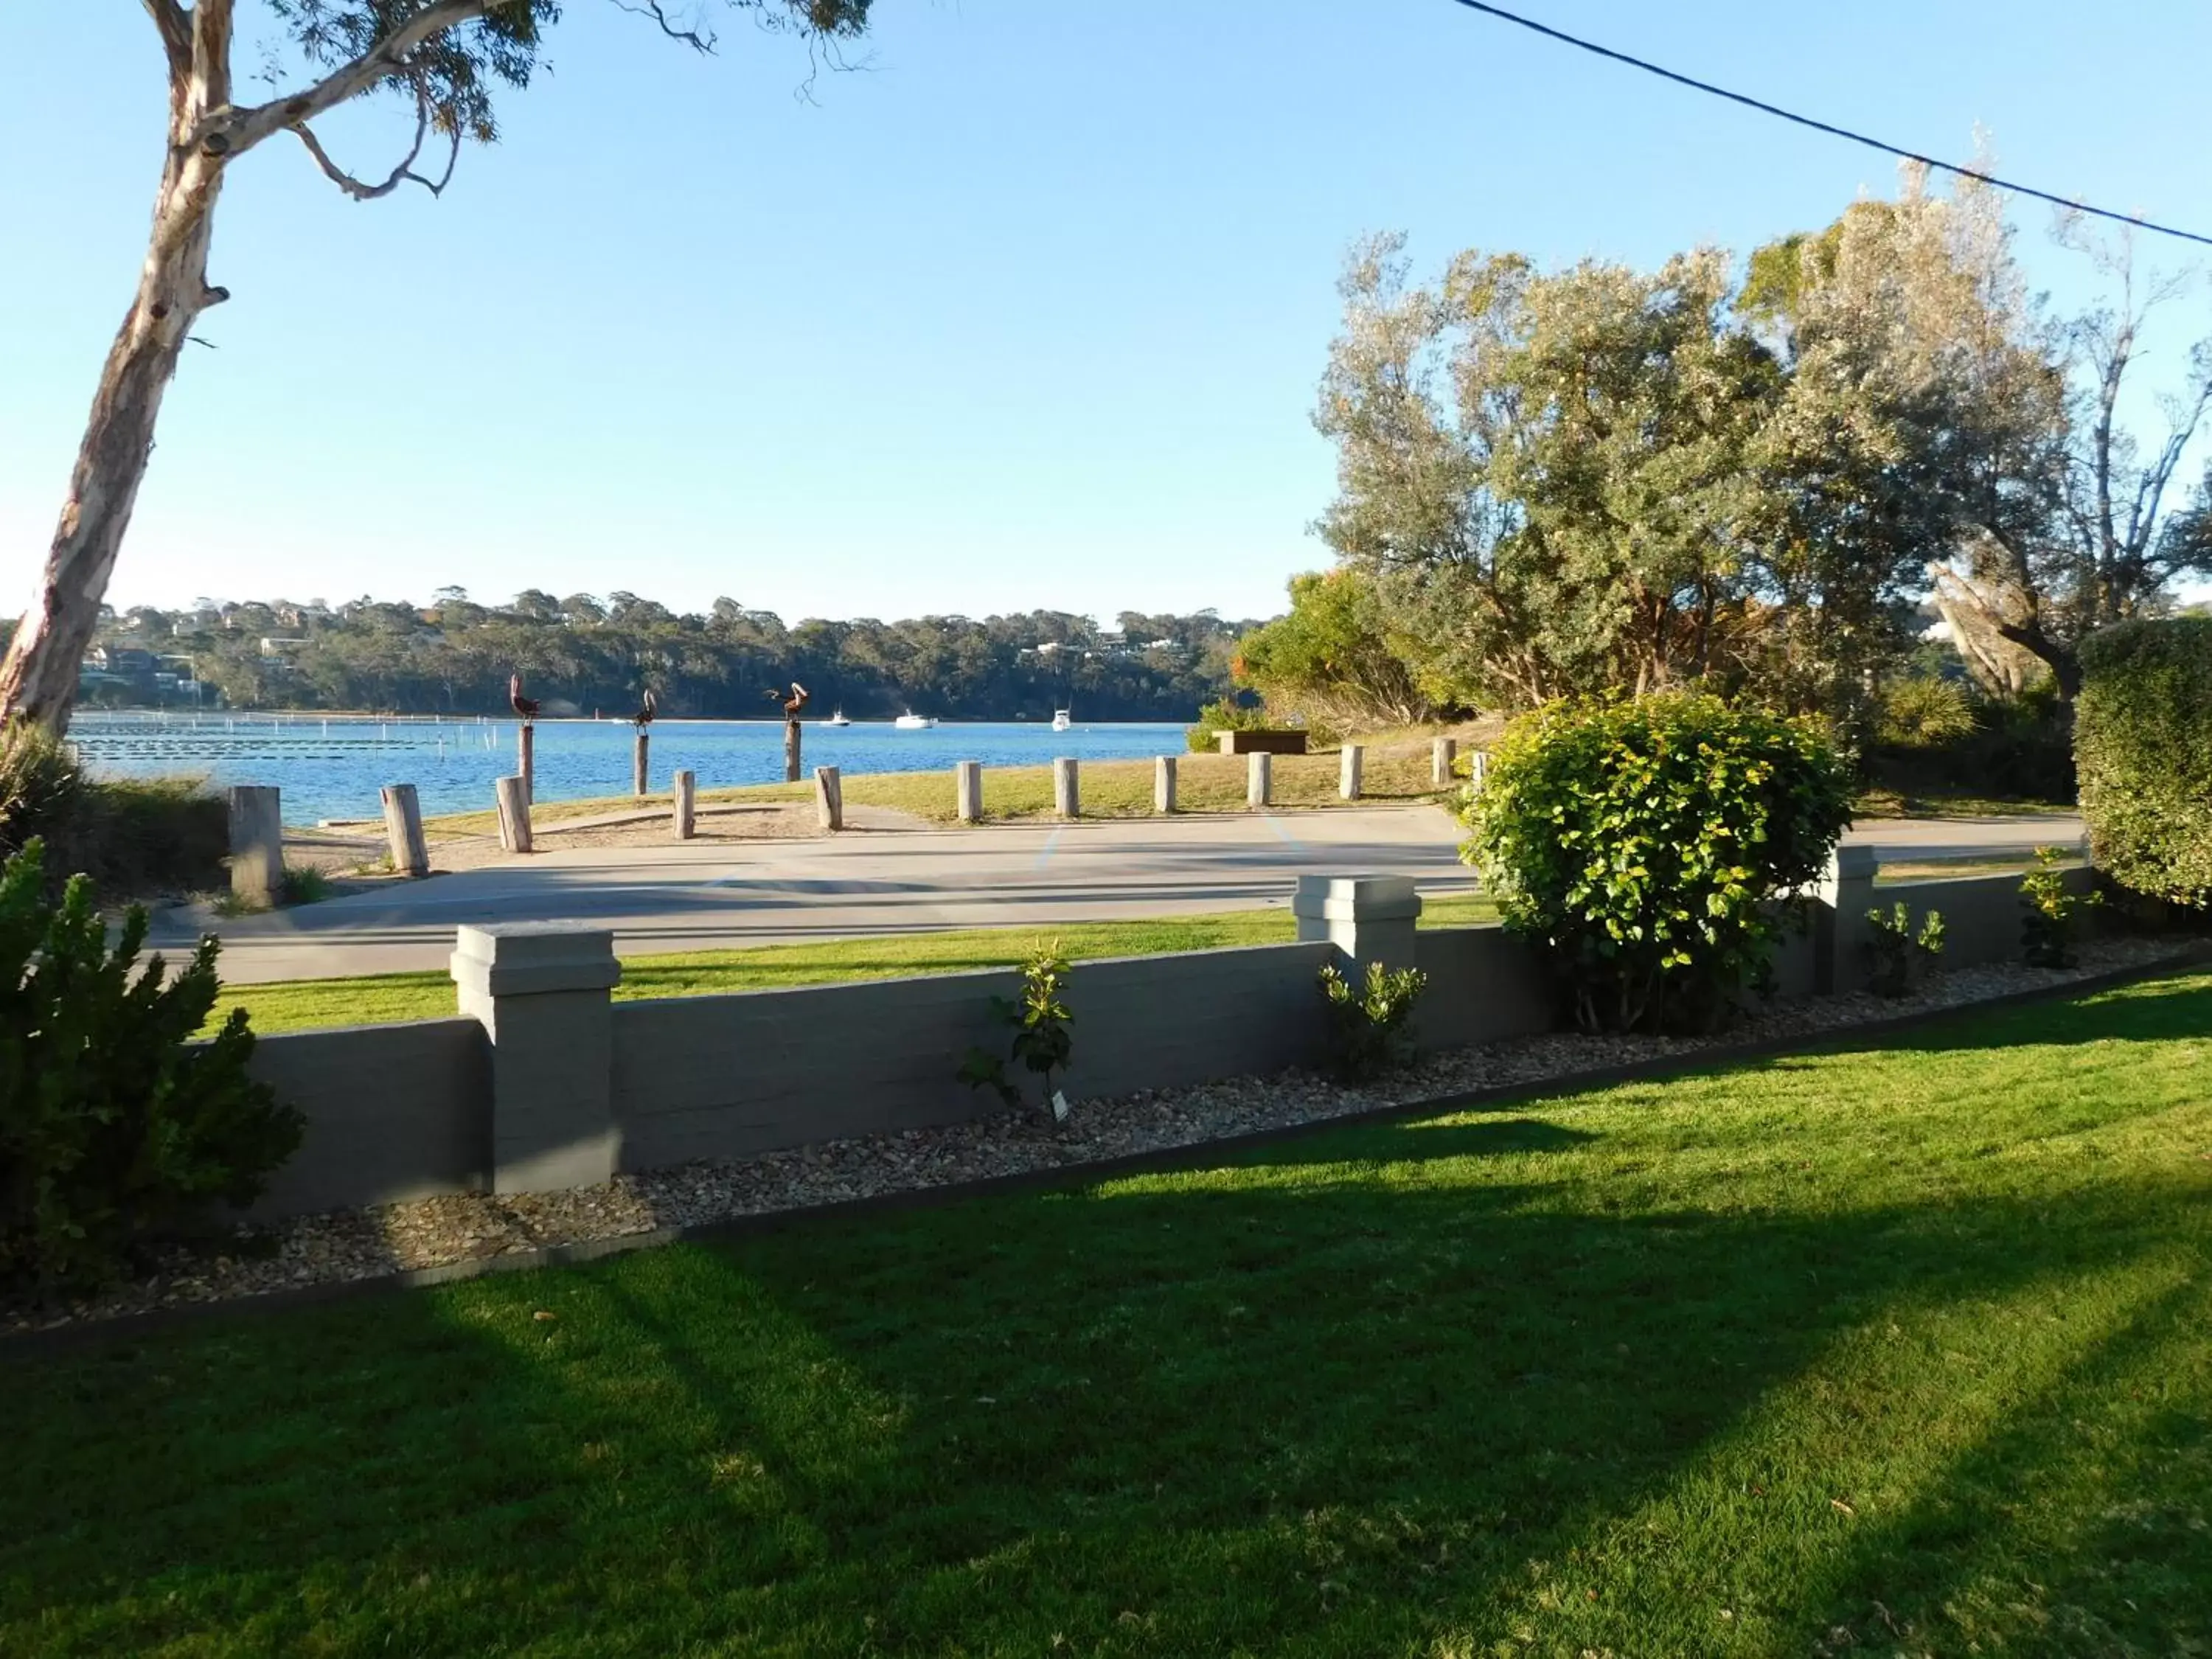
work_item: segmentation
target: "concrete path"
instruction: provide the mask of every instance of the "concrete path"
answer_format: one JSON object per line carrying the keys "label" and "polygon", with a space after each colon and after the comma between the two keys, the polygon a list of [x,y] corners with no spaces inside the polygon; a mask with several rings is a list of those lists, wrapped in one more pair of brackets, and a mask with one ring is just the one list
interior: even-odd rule
{"label": "concrete path", "polygon": [[[261,916],[222,920],[191,909],[159,918],[151,945],[173,953],[210,927],[223,938],[222,977],[240,983],[445,968],[460,923],[572,918],[611,927],[625,956],[804,939],[884,936],[951,927],[1054,924],[1285,904],[1300,872],[1382,872],[1410,874],[1426,892],[1466,890],[1473,881],[1456,857],[1459,828],[1443,811],[1425,805],[994,826],[961,830],[867,831],[822,839],[571,849],[361,893]],[[1855,834],[1890,858],[1962,856],[2075,839],[2078,820],[1880,821]]]}

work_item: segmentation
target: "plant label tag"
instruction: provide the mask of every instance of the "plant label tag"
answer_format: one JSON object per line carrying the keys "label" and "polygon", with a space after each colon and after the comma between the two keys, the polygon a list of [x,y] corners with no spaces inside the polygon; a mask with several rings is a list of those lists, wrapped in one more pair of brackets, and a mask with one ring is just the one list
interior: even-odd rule
{"label": "plant label tag", "polygon": [[1055,1091],[1050,1099],[1054,1117],[1056,1123],[1064,1123],[1069,1116],[1070,1107],[1063,1091]]}

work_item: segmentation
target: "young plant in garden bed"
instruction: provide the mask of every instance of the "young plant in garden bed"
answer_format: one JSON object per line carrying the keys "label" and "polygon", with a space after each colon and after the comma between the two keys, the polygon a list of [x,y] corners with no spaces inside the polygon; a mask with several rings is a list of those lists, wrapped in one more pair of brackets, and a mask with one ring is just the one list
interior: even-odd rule
{"label": "young plant in garden bed", "polygon": [[1547,946],[1580,1024],[1586,1029],[1709,1029],[1726,1018],[1741,990],[1763,982],[1776,933],[1802,909],[1785,902],[1819,878],[1850,814],[1850,772],[1820,723],[1731,705],[1710,695],[1672,693],[1628,700],[1559,702],[1521,717],[1492,750],[1483,788],[1462,792],[1461,811],[1472,832],[1462,855],[1479,868],[1510,930]]}
{"label": "young plant in garden bed", "polygon": [[1358,988],[1332,963],[1323,964],[1319,975],[1320,987],[1328,1006],[1331,1021],[1331,1068],[1342,1081],[1356,1084],[1370,1081],[1411,1056],[1410,1020],[1428,979],[1419,969],[1388,969],[1379,962],[1369,963],[1363,988]]}
{"label": "young plant in garden bed", "polygon": [[72,877],[58,905],[46,897],[43,844],[33,839],[0,872],[0,1282],[43,1290],[92,1285],[118,1274],[142,1246],[179,1233],[218,1200],[242,1209],[298,1146],[303,1121],[245,1071],[253,1042],[244,1011],[234,1011],[209,1043],[192,1042],[216,999],[216,940],[204,939],[186,967],[167,975],[158,957],[142,972],[137,961],[148,928],[145,911],[131,908],[112,948],[86,877]]}
{"label": "young plant in garden bed", "polygon": [[1880,996],[1890,999],[1904,998],[1931,969],[1942,953],[1945,928],[1940,911],[1930,909],[1923,915],[1917,933],[1913,931],[1910,907],[1899,900],[1887,914],[1877,908],[1866,912],[1870,932],[1865,948],[1869,963],[1869,988]]}
{"label": "young plant in garden bed", "polygon": [[2069,854],[2056,847],[2035,848],[2036,866],[2023,878],[2020,890],[2023,909],[2022,936],[2024,957],[2030,965],[2057,969],[2072,968],[2082,909],[2101,902],[2100,893],[2077,894],[2069,888],[2065,877]]}
{"label": "young plant in garden bed", "polygon": [[1065,1121],[1070,1109],[1062,1091],[1054,1085],[1054,1074],[1067,1066],[1072,1052],[1071,1013],[1064,1000],[1064,988],[1070,968],[1055,947],[1041,948],[1022,966],[1023,992],[1018,1001],[993,998],[995,1015],[1013,1030],[1010,1055],[1004,1059],[979,1046],[970,1049],[957,1075],[973,1088],[991,1087],[1011,1109],[1027,1103],[1018,1077],[1009,1074],[1009,1062],[1040,1078],[1041,1104],[1058,1121]]}

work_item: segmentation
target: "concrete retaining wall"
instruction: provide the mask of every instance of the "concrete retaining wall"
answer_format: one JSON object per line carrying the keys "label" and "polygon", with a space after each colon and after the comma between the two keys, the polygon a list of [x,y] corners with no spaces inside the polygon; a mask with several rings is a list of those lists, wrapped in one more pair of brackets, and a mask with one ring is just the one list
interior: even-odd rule
{"label": "concrete retaining wall", "polygon": [[[945,1124],[1003,1109],[955,1075],[973,1044],[1003,1053],[1011,1033],[993,1018],[992,1000],[1018,994],[1017,975],[997,971],[615,1004],[605,994],[617,972],[606,933],[539,924],[468,931],[455,969],[477,1018],[272,1036],[258,1044],[252,1069],[308,1118],[305,1144],[258,1210],[273,1216],[474,1190],[513,1190],[878,1132]],[[1412,890],[1397,878],[1311,878],[1297,902],[1301,943],[1078,964],[1069,977],[1076,1054],[1066,1086],[1076,1101],[1308,1065],[1320,1060],[1327,1028],[1315,981],[1323,963],[1417,964],[1431,980],[1415,1028],[1424,1047],[1445,1048],[1504,1040],[1550,1028],[1554,984],[1538,952],[1492,927],[1414,932]],[[1897,902],[1944,913],[1950,967],[2014,959],[2021,945],[2017,877],[1979,877],[1874,889],[1868,862],[1832,872],[1812,932],[1784,937],[1775,963],[1784,995],[1862,985],[1865,910]],[[562,1099],[549,1106],[543,1073],[556,1066]]]}

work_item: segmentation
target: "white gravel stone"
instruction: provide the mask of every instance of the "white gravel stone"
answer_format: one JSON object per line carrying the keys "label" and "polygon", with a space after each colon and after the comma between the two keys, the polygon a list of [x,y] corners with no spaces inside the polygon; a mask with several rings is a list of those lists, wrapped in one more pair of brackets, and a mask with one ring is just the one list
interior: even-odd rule
{"label": "white gravel stone", "polygon": [[1900,1001],[1862,994],[1773,1004],[1712,1037],[1661,1037],[1561,1032],[1431,1054],[1363,1089],[1300,1071],[1077,1103],[1068,1122],[1054,1126],[1043,1113],[1000,1113],[961,1124],[873,1135],[621,1176],[597,1186],[530,1195],[455,1194],[377,1208],[295,1218],[258,1231],[244,1229],[226,1253],[170,1251],[147,1277],[67,1304],[0,1304],[0,1332],[24,1331],[319,1284],[342,1283],[539,1249],[1087,1164],[1573,1075],[1752,1042],[1806,1038],[1904,1014],[1959,1006],[2151,963],[2177,953],[2172,940],[2118,939],[2086,944],[2077,968],[2062,971],[2001,963],[1938,975]]}

